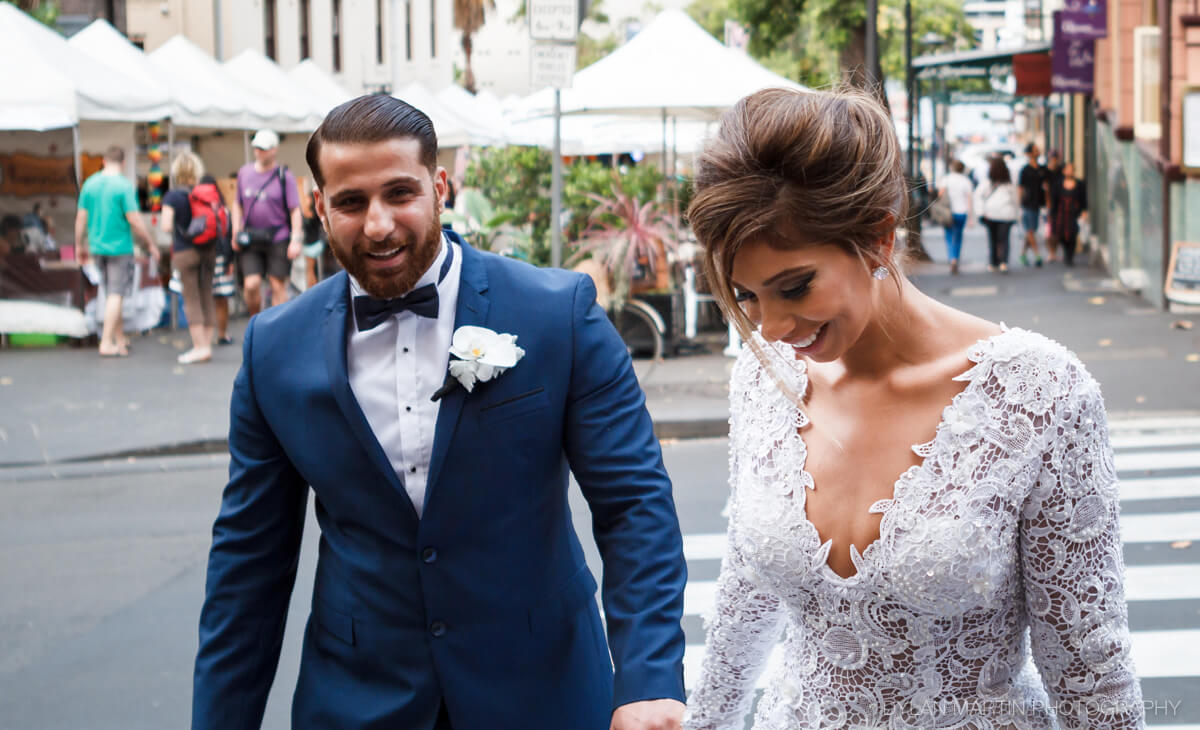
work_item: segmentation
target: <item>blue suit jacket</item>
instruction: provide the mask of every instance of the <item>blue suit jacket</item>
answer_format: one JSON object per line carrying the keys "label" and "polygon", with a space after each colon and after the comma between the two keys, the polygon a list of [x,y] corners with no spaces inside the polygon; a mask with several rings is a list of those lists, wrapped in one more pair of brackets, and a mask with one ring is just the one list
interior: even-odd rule
{"label": "blue suit jacket", "polygon": [[[432,728],[442,701],[456,730],[607,730],[613,707],[648,698],[683,698],[681,612],[686,569],[670,485],[626,348],[600,309],[588,277],[557,270],[541,270],[464,246],[455,326],[478,325],[517,335],[527,355],[515,368],[469,393],[457,387],[440,403],[424,512],[420,519],[355,399],[347,379],[348,278],[340,273],[294,301],[253,318],[244,335],[244,362],[234,384],[230,432],[230,477],[214,529],[194,679],[193,728],[258,728],[278,660],[310,486],[322,534],[313,600],[293,707],[294,728]],[[573,529],[567,501],[568,469],[574,472],[593,513],[593,527],[604,565],[602,596],[609,634],[607,647],[593,596],[597,587]]]}

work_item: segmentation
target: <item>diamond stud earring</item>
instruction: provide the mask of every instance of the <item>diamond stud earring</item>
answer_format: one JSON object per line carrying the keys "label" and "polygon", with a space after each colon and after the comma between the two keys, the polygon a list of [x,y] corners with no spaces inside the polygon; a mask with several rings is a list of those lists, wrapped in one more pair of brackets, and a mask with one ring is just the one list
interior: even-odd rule
{"label": "diamond stud earring", "polygon": [[872,276],[877,280],[881,281],[887,278],[890,274],[889,269],[883,266],[879,266],[872,271]]}

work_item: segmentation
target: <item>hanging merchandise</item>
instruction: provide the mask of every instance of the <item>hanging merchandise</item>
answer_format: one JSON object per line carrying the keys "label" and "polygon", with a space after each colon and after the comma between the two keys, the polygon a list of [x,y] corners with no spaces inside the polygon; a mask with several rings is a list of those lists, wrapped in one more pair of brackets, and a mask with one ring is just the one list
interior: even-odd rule
{"label": "hanging merchandise", "polygon": [[150,166],[147,176],[148,193],[147,198],[149,209],[154,212],[161,211],[162,201],[165,186],[164,182],[165,178],[161,165],[166,151],[167,140],[161,123],[154,122],[147,125],[148,137],[147,156],[150,162]]}

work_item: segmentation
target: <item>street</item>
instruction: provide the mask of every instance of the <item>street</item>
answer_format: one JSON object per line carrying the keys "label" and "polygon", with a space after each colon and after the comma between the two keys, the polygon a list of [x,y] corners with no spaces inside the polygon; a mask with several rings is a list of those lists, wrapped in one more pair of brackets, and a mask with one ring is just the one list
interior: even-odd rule
{"label": "street", "polygon": [[[219,500],[224,470],[209,457],[177,457],[172,473],[114,473],[101,479],[29,481],[0,486],[0,539],[5,589],[0,595],[0,728],[6,730],[155,729],[186,726],[190,705],[191,675],[210,526]],[[1126,587],[1135,658],[1146,700],[1161,709],[1147,722],[1181,729],[1199,727],[1200,637],[1200,419],[1186,418],[1116,422],[1113,434],[1122,486],[1122,529],[1127,567]],[[711,605],[724,542],[727,455],[725,438],[666,443],[663,454],[674,481],[689,570],[684,622],[686,636],[685,677],[694,682],[703,653],[702,613]],[[309,602],[319,533],[311,509],[283,652],[264,728],[287,729],[290,698],[298,668],[300,640]],[[573,512],[578,534],[588,536],[591,518],[577,490],[572,490]],[[585,536],[590,566],[599,575],[599,557]]]}

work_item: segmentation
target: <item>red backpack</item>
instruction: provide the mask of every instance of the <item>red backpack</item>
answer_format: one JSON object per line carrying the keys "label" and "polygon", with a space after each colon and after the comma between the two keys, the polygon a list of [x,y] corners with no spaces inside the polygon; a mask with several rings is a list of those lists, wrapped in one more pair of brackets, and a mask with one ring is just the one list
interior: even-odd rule
{"label": "red backpack", "polygon": [[198,245],[210,244],[228,235],[230,226],[227,208],[223,205],[217,187],[210,183],[195,185],[188,194],[188,198],[191,210],[191,221],[185,234],[191,243]]}

